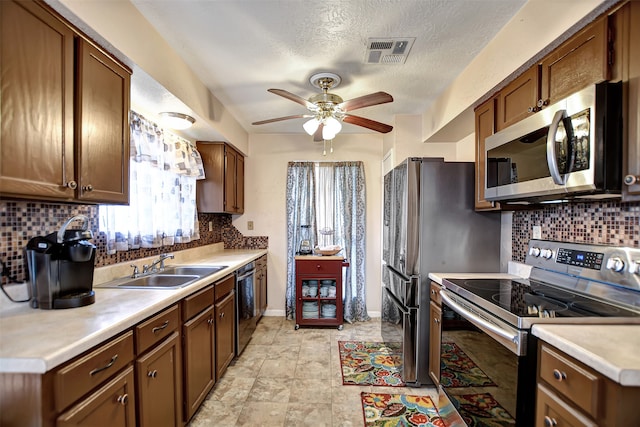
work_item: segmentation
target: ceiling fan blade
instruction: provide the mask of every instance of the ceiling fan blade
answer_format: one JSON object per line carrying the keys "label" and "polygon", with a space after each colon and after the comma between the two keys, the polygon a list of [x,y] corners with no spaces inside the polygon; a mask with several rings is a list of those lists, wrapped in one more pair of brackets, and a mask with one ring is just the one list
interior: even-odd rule
{"label": "ceiling fan blade", "polygon": [[298,115],[293,115],[275,118],[260,121],[254,122],[253,121],[252,125],[260,125],[270,123],[287,120],[292,119],[311,117],[314,117],[311,115],[306,115],[300,114]]}
{"label": "ceiling fan blade", "polygon": [[283,97],[287,99],[291,100],[304,106],[309,109],[315,109],[316,107],[314,104],[299,96],[285,90],[279,89],[268,89],[268,92],[270,92]]}
{"label": "ceiling fan blade", "polygon": [[348,114],[343,118],[343,121],[352,124],[363,127],[382,133],[386,133],[390,132],[393,128],[392,126],[379,122],[362,117]]}
{"label": "ceiling fan blade", "polygon": [[314,138],[314,142],[322,141],[323,139],[322,132],[324,125],[323,123],[320,123],[316,131],[313,136]]}
{"label": "ceiling fan blade", "polygon": [[370,106],[382,104],[392,102],[394,98],[389,94],[381,91],[345,101],[338,105],[344,112],[349,111]]}

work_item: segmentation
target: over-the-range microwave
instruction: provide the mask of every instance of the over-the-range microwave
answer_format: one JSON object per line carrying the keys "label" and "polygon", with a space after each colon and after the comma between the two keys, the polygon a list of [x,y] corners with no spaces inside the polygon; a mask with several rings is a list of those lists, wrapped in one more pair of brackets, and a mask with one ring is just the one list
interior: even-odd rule
{"label": "over-the-range microwave", "polygon": [[487,138],[485,146],[486,173],[485,178],[485,199],[491,201],[535,202],[578,198],[596,198],[619,197],[621,193],[622,173],[622,134],[623,128],[622,105],[622,84],[604,82],[584,89]]}

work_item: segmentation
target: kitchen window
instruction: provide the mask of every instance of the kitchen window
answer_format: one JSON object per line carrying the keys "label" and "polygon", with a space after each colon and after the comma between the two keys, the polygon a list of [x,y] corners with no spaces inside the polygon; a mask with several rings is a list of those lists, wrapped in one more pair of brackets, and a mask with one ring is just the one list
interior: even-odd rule
{"label": "kitchen window", "polygon": [[107,253],[112,254],[118,251],[141,248],[155,248],[199,239],[196,205],[196,180],[205,178],[201,158],[194,144],[162,129],[154,123],[132,111],[130,119],[131,137],[130,172],[130,202],[129,206],[101,205],[99,209],[100,231],[107,235]]}
{"label": "kitchen window", "polygon": [[313,243],[320,246],[337,245],[343,248],[340,254],[349,260],[350,266],[345,269],[343,280],[344,292],[344,320],[348,322],[370,320],[366,310],[365,249],[366,200],[364,166],[361,161],[347,162],[289,162],[287,174],[287,230],[288,252],[286,303],[287,318],[294,318],[295,304],[295,256],[302,238],[302,225],[309,225]]}

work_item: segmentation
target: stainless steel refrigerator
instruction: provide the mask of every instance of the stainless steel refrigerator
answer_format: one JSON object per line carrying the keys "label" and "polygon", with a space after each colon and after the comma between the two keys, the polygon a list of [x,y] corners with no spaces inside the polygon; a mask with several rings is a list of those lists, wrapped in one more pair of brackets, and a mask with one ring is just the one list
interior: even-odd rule
{"label": "stainless steel refrigerator", "polygon": [[446,162],[440,158],[409,158],[384,176],[382,303],[382,335],[386,344],[399,347],[402,353],[402,378],[410,387],[433,383],[428,374],[429,356],[429,272],[500,272],[500,214],[496,212],[477,213],[474,209],[474,164],[465,162]]}

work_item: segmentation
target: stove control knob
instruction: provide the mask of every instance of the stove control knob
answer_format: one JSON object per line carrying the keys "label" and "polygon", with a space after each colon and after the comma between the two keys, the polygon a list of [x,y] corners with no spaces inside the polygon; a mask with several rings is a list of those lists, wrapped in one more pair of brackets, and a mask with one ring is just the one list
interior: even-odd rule
{"label": "stove control knob", "polygon": [[618,257],[613,257],[608,259],[606,264],[606,268],[615,272],[621,272],[624,270],[625,264],[623,260]]}
{"label": "stove control knob", "polygon": [[540,253],[543,258],[547,259],[551,259],[553,256],[553,251],[550,249],[542,249]]}
{"label": "stove control knob", "polygon": [[534,257],[539,257],[541,252],[539,248],[535,247],[531,247],[529,251],[529,255],[533,256]]}
{"label": "stove control knob", "polygon": [[640,260],[635,260],[630,264],[629,271],[630,273],[640,275]]}

